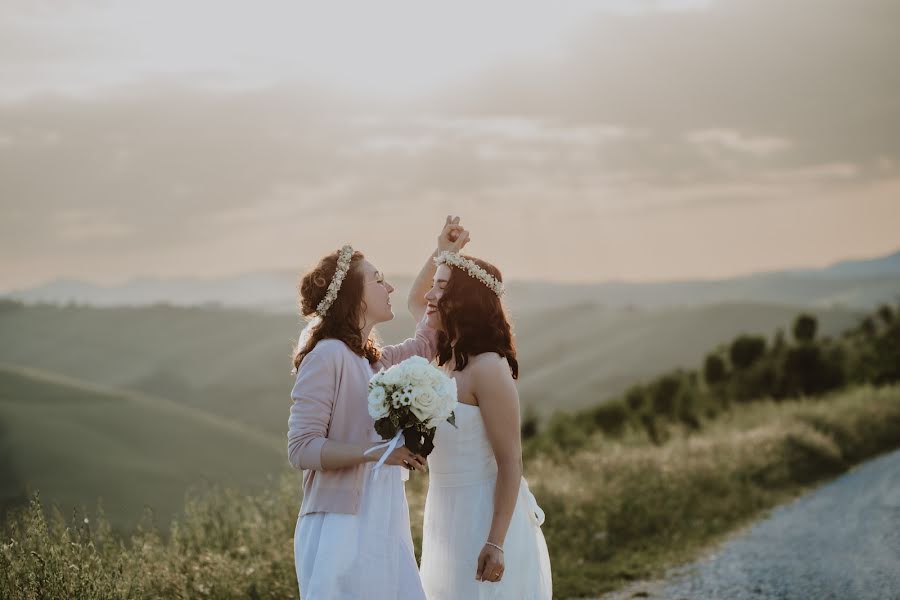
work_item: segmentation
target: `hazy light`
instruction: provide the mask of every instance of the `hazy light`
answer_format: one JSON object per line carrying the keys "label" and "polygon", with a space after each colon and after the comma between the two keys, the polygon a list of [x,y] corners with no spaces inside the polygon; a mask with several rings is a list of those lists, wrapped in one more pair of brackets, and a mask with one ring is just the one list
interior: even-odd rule
{"label": "hazy light", "polygon": [[72,90],[139,81],[149,76],[194,75],[202,82],[251,86],[298,81],[325,83],[377,95],[404,96],[426,92],[508,60],[548,60],[561,53],[566,34],[583,19],[602,10],[627,13],[694,8],[708,4],[702,0],[642,2],[638,0],[494,1],[429,2],[420,0],[339,1],[323,2],[276,0],[237,3],[200,0],[188,2],[135,0],[131,2],[88,3],[70,6],[63,11],[36,8],[26,9],[11,19],[14,27],[39,41],[44,36],[49,46],[62,43],[80,50],[57,65],[23,72],[17,83],[30,88],[48,84]]}

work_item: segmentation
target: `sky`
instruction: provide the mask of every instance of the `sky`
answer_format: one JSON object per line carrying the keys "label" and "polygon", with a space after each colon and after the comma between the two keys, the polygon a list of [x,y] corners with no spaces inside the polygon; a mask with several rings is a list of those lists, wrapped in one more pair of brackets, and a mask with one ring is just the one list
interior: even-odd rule
{"label": "sky", "polygon": [[112,284],[138,277],[217,277],[258,270],[305,269],[324,254],[351,242],[386,273],[413,274],[427,258],[446,214],[458,214],[473,233],[468,252],[497,264],[507,277],[564,281],[710,279],[775,269],[824,266],[841,259],[882,255],[900,249],[900,35],[900,5],[893,0],[605,0],[454,2],[261,0],[241,3],[206,0],[4,0],[0,13],[0,291],[19,289],[62,277]]}

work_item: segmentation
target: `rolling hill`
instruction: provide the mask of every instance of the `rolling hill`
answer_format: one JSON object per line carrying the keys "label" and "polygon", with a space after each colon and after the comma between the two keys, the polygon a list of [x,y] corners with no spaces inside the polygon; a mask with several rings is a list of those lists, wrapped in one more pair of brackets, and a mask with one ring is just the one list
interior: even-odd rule
{"label": "rolling hill", "polygon": [[[105,385],[153,394],[280,436],[284,435],[289,407],[291,341],[300,333],[295,316],[264,314],[241,309],[158,307],[109,308],[34,306],[0,311],[0,362],[39,369]],[[700,307],[686,307],[651,310],[621,309],[585,304],[560,309],[522,312],[514,315],[522,372],[519,387],[523,403],[544,413],[590,405],[621,391],[631,383],[677,366],[696,367],[707,350],[743,332],[770,335],[778,326],[788,327],[802,307],[732,303]],[[834,334],[857,322],[859,313],[843,309],[815,309],[823,334]],[[397,342],[413,331],[412,319],[404,312],[379,329],[387,343]]]}
{"label": "rolling hill", "polygon": [[0,365],[0,428],[6,474],[0,486],[0,497],[8,500],[22,497],[22,488],[38,489],[44,502],[56,502],[64,514],[81,505],[93,512],[99,497],[114,527],[127,528],[136,524],[146,504],[152,506],[159,524],[165,525],[183,509],[185,490],[202,482],[227,483],[242,489],[260,489],[269,474],[282,473],[287,461],[280,441],[216,416],[184,407],[160,398],[107,388],[32,369]]}
{"label": "rolling hill", "polygon": [[588,305],[532,315],[516,322],[520,353],[520,374],[519,389],[523,404],[532,407],[540,414],[547,415],[559,408],[572,409],[594,405],[625,390],[629,385],[677,367],[698,368],[709,350],[743,333],[759,334],[770,338],[778,326],[788,332],[798,313],[804,311],[817,315],[820,335],[835,335],[858,322],[862,314],[842,309],[807,309],[792,306],[745,303],[724,303],[719,304],[652,310],[614,310]]}

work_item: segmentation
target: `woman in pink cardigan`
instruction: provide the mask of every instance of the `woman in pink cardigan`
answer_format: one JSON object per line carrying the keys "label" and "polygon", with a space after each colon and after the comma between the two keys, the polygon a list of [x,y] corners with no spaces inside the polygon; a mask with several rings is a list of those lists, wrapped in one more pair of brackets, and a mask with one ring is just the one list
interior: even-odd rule
{"label": "woman in pink cardigan", "polygon": [[[360,253],[347,246],[322,258],[314,269],[304,276],[300,285],[302,315],[315,318],[308,325],[293,361],[297,371],[289,420],[288,453],[292,466],[303,471],[303,498],[294,536],[295,564],[302,600],[338,599],[425,600],[415,560],[402,475],[403,469],[425,471],[425,460],[402,446],[392,451],[377,478],[372,476],[373,463],[380,459],[380,451],[366,453],[381,442],[367,408],[368,381],[375,372],[417,354],[432,359],[436,353],[436,331],[421,320],[413,337],[398,345],[379,348],[371,335],[373,326],[393,319],[389,295],[393,290],[381,273]],[[448,218],[438,240],[438,248],[428,260],[413,285],[409,302],[422,304],[435,268],[432,258],[445,250],[458,251],[468,242],[468,232],[458,224],[459,219]]]}

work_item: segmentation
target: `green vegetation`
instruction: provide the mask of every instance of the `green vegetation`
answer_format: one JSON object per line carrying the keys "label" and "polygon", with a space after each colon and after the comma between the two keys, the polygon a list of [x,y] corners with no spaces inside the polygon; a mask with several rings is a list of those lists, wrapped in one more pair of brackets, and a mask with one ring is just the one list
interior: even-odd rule
{"label": "green vegetation", "polygon": [[[82,306],[23,305],[8,301],[0,309],[0,363],[34,368],[119,389],[142,392],[215,414],[272,434],[279,443],[283,440],[289,404],[291,349],[299,331],[298,318],[290,314],[268,314],[230,308],[157,306],[105,308]],[[792,307],[744,303],[731,303],[709,306],[641,311],[605,309],[595,305],[579,305],[547,312],[531,310],[514,315],[523,376],[518,385],[522,402],[545,417],[557,410],[589,407],[669,368],[700,362],[706,351],[743,330],[766,331],[790,320],[798,310]],[[843,309],[816,310],[820,329],[834,335],[857,322],[860,312]],[[414,325],[405,311],[399,311],[395,320],[379,328],[387,344],[401,341],[413,331]]]}
{"label": "green vegetation", "polygon": [[539,433],[533,422],[525,421],[526,456],[567,453],[580,447],[597,431],[614,438],[634,429],[641,429],[655,445],[667,440],[668,426],[676,424],[692,430],[701,430],[704,421],[712,420],[735,403],[749,403],[764,399],[783,401],[790,398],[815,397],[853,385],[883,385],[900,381],[900,318],[896,318],[897,309],[883,304],[874,315],[862,318],[856,326],[846,330],[838,337],[816,337],[818,324],[814,316],[805,313],[797,316],[793,325],[793,343],[784,339],[783,329],[776,331],[771,344],[762,336],[742,334],[705,356],[701,370],[679,368],[661,375],[647,382],[630,386],[623,394],[599,405],[573,413],[557,412]]}
{"label": "green vegetation", "polygon": [[[658,575],[669,566],[693,559],[700,550],[777,504],[877,454],[900,447],[900,320],[895,309],[885,306],[839,336],[821,335],[818,319],[806,314],[794,319],[790,341],[778,330],[772,340],[744,333],[700,358],[702,368],[673,370],[645,383],[629,387],[620,397],[573,414],[558,412],[542,428],[533,409],[523,419],[528,480],[547,516],[544,529],[553,561],[555,593],[560,598],[596,595],[635,579]],[[193,489],[183,515],[162,533],[156,526],[160,516],[149,514],[128,539],[114,533],[102,510],[95,513],[49,511],[36,497],[24,508],[14,508],[6,519],[0,544],[0,597],[33,598],[77,597],[86,599],[183,597],[226,598],[285,598],[296,594],[291,540],[298,506],[298,474],[292,471],[263,493],[250,494],[219,488]],[[250,469],[284,459],[261,438],[222,419],[169,402],[105,390],[31,372],[0,369],[0,388],[16,391],[0,396],[0,449],[21,447],[15,436],[26,423],[46,430],[22,433],[39,438],[68,427],[82,429],[86,447],[65,446],[85,469],[110,468],[111,458],[122,452],[124,473],[110,471],[108,479],[130,477],[132,465],[154,451],[133,446],[149,434],[134,431],[102,449],[91,444],[110,444],[109,434],[135,418],[151,431],[170,431],[173,445],[158,464],[171,467],[235,437],[261,453],[235,468]],[[426,479],[413,478],[407,485],[415,540],[419,542]],[[201,422],[210,429],[211,442],[178,447],[178,439],[190,439]],[[102,431],[88,429],[102,417],[112,420]],[[178,420],[190,420],[187,430],[170,430]],[[154,489],[138,489],[141,498],[155,497]],[[79,417],[81,410],[94,411],[89,420]],[[235,451],[215,455],[234,460]],[[166,416],[155,414],[159,402]]]}
{"label": "green vegetation", "polygon": [[556,595],[561,598],[600,594],[637,579],[660,576],[665,568],[691,560],[709,544],[811,485],[837,475],[852,465],[884,451],[900,447],[900,386],[880,388],[863,387],[824,399],[779,402],[770,399],[734,406],[703,426],[701,434],[670,420],[659,426],[666,441],[658,445],[647,433],[636,429],[614,440],[597,430],[575,452],[536,456],[528,463],[527,476],[547,517],[543,529],[550,549]]}
{"label": "green vegetation", "polygon": [[0,366],[0,448],[4,450],[0,464],[5,476],[0,481],[0,497],[9,498],[9,504],[21,503],[26,494],[24,477],[27,473],[29,486],[39,490],[44,498],[65,507],[92,505],[101,497],[115,529],[131,530],[145,505],[151,505],[164,524],[183,509],[185,490],[191,483],[202,479],[225,482],[241,488],[259,488],[266,483],[266,472],[281,472],[286,461],[282,445],[263,435],[226,420],[160,399],[99,387],[32,370]]}
{"label": "green vegetation", "polygon": [[145,393],[231,419],[273,434],[281,442],[289,408],[291,342],[298,334],[297,316],[273,315],[244,310],[209,307],[175,307],[164,305],[141,307],[98,308],[83,306],[38,305],[0,311],[0,363],[33,368],[119,389]]}
{"label": "green vegetation", "polygon": [[89,516],[80,511],[67,516],[57,511],[47,518],[37,497],[14,519],[8,520],[0,554],[0,597],[24,600],[75,598],[84,600],[150,598],[186,598],[283,599],[297,596],[297,584],[294,572],[292,535],[297,513],[295,478],[286,476],[266,494],[249,496],[216,488],[195,491],[188,499],[184,516],[162,536],[154,523],[154,516],[148,512],[132,536],[125,541],[112,532],[102,510]]}
{"label": "green vegetation", "polygon": [[[700,549],[774,505],[868,457],[900,445],[900,386],[879,388],[863,387],[818,400],[766,401],[735,405],[697,434],[675,424],[667,425],[666,443],[655,445],[638,429],[613,440],[597,431],[574,453],[561,457],[539,456],[528,462],[527,475],[547,518],[543,528],[551,553],[557,598],[603,593],[633,579],[659,574],[663,568],[693,558]],[[196,597],[226,599],[292,597],[296,589],[291,541],[299,502],[296,473],[290,473],[266,494],[246,495],[215,489],[200,490],[191,495],[185,515],[162,537],[148,517],[127,542],[112,534],[102,515],[52,513],[48,519],[37,500],[9,520],[0,547],[0,596],[29,599],[67,597],[87,599]],[[414,477],[408,485],[414,536],[419,544],[425,480]]]}

